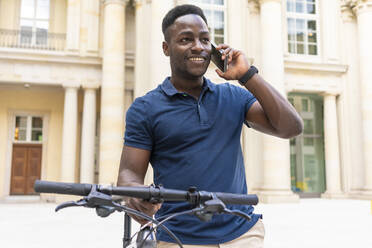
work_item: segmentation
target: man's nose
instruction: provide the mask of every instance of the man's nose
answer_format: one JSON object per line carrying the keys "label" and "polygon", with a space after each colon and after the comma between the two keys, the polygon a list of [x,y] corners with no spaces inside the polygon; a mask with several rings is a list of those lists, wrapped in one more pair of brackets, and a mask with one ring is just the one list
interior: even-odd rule
{"label": "man's nose", "polygon": [[196,39],[194,43],[193,42],[192,50],[198,52],[200,52],[204,50],[204,47],[202,43],[199,39]]}

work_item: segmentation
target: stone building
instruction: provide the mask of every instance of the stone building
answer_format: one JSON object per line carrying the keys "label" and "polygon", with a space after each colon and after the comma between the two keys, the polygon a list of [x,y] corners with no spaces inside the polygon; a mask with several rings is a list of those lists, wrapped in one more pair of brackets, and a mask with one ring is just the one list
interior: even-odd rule
{"label": "stone building", "polygon": [[[26,197],[34,194],[32,186],[35,179],[70,182],[115,184],[123,141],[125,113],[133,99],[156,87],[170,73],[169,62],[162,52],[161,20],[167,11],[178,4],[195,3],[204,9],[208,19],[212,38],[217,43],[226,43],[245,52],[259,69],[261,75],[290,100],[304,119],[304,134],[289,141],[260,134],[247,128],[243,128],[242,139],[249,190],[258,194],[264,202],[297,201],[299,197],[358,198],[372,199],[372,78],[370,71],[372,67],[372,0],[366,0],[113,0],[0,0],[0,199]],[[216,82],[223,82],[214,72],[212,64],[206,76]],[[145,180],[151,183],[151,170]]]}

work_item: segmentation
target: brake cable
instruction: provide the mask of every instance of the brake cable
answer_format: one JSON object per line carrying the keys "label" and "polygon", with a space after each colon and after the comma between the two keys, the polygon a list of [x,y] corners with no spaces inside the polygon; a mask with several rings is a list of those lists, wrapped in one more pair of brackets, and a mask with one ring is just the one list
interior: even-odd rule
{"label": "brake cable", "polygon": [[96,208],[96,212],[101,217],[106,217],[113,212],[109,210],[107,215],[100,213],[97,209],[102,206],[111,207],[115,210],[120,212],[123,211],[126,213],[132,214],[147,220],[159,226],[166,231],[171,238],[175,240],[178,245],[183,248],[181,241],[177,237],[173,232],[168,229],[165,225],[161,224],[155,219],[143,213],[125,206],[115,202],[110,195],[97,191],[97,185],[93,185],[89,194],[84,198],[77,201],[73,201],[65,202],[57,206],[55,210],[56,212],[64,208],[76,206],[81,206],[91,208]]}
{"label": "brake cable", "polygon": [[232,210],[228,209],[224,203],[213,193],[212,199],[205,202],[201,203],[199,207],[193,208],[193,209],[180,212],[166,215],[160,217],[156,220],[163,219],[156,226],[152,227],[147,235],[142,241],[139,248],[141,248],[149,236],[150,235],[155,232],[158,227],[161,226],[167,221],[178,216],[188,214],[193,214],[197,216],[201,221],[210,221],[213,215],[218,213],[222,213],[234,215],[247,219],[248,221],[252,219],[250,216],[238,210]]}
{"label": "brake cable", "polygon": [[[157,218],[162,218],[166,217],[166,218],[158,223],[155,227],[151,227],[150,231],[142,241],[139,248],[141,248],[144,244],[147,239],[151,234],[155,232],[159,226],[164,226],[163,224],[167,221],[173,218],[182,215],[194,213],[195,209],[190,209],[192,210],[187,210],[185,211],[172,214],[171,214]],[[144,226],[146,227],[141,228],[141,230],[143,229],[148,226]]]}

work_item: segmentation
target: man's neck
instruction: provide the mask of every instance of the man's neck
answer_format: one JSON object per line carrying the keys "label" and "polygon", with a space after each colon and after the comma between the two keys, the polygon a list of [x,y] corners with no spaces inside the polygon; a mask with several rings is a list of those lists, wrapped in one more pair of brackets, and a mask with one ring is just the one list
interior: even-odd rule
{"label": "man's neck", "polygon": [[174,75],[172,75],[170,79],[171,82],[178,92],[184,92],[198,99],[202,90],[203,82],[203,77],[195,78],[181,78]]}

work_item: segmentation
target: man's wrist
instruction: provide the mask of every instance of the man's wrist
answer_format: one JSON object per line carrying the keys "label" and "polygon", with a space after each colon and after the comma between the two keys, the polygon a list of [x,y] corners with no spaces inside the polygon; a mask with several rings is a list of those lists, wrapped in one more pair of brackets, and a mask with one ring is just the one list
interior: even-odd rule
{"label": "man's wrist", "polygon": [[243,86],[245,86],[245,85],[254,75],[258,73],[258,69],[254,66],[252,65],[242,77],[238,79],[239,83]]}

